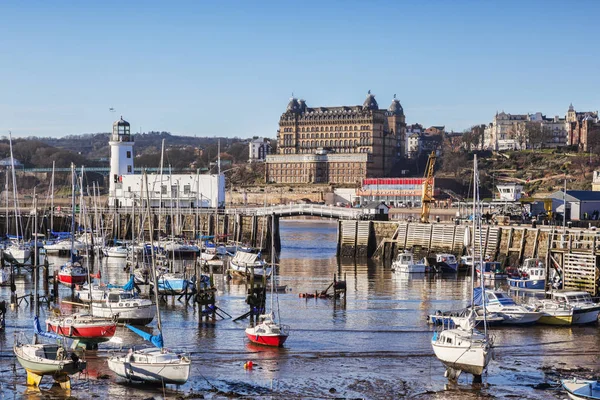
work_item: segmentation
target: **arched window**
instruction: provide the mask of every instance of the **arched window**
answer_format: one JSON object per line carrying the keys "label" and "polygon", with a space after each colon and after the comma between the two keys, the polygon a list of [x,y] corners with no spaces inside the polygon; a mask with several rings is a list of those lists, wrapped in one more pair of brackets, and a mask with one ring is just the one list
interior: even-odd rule
{"label": "arched window", "polygon": [[325,146],[328,147],[330,146],[330,141],[328,140],[325,141]]}
{"label": "arched window", "polygon": [[322,132],[320,135],[320,138],[324,138],[324,134]]}
{"label": "arched window", "polygon": [[324,146],[324,142],[322,139],[320,142],[320,147],[323,147]]}
{"label": "arched window", "polygon": [[344,145],[346,148],[348,144],[348,140],[344,140]]}

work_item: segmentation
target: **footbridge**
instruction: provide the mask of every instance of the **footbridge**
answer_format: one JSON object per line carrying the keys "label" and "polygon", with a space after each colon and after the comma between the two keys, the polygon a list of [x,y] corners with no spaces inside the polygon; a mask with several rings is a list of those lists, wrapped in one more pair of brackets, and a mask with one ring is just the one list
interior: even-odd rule
{"label": "footbridge", "polygon": [[225,214],[234,215],[261,216],[266,216],[273,215],[277,217],[296,216],[302,215],[341,219],[368,219],[375,214],[370,213],[371,209],[340,207],[336,206],[313,204],[289,204],[287,205],[280,205],[263,207],[229,208],[225,210]]}

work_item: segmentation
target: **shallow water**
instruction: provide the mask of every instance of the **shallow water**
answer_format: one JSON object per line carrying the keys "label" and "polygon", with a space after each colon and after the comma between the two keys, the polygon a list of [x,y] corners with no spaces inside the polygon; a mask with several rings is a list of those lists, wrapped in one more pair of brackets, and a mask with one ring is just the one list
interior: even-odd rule
{"label": "shallow water", "polygon": [[[553,383],[559,376],[543,373],[542,367],[595,368],[600,354],[600,339],[597,326],[561,328],[539,326],[521,327],[504,327],[491,331],[496,345],[495,357],[481,385],[472,385],[468,376],[462,376],[457,384],[449,384],[445,378],[443,365],[434,357],[430,342],[432,335],[425,316],[436,311],[464,307],[470,291],[470,277],[417,275],[408,277],[392,273],[389,267],[376,262],[337,261],[335,256],[337,223],[326,221],[281,221],[282,250],[280,264],[280,282],[292,289],[277,296],[282,322],[291,326],[292,333],[283,349],[271,349],[249,344],[243,333],[248,321],[234,322],[230,319],[215,321],[199,321],[197,309],[172,298],[161,309],[166,346],[191,353],[193,359],[192,376],[189,382],[181,387],[151,388],[126,383],[108,370],[105,359],[115,348],[102,343],[99,350],[85,352],[90,374],[73,379],[72,395],[78,398],[122,398],[175,397],[200,392],[207,398],[431,398],[438,399],[523,398],[532,399],[565,398],[565,394],[555,390],[537,390],[532,387],[543,382]],[[41,392],[25,387],[25,373],[12,356],[13,333],[19,330],[29,333],[33,309],[23,303],[19,308],[8,313],[6,332],[0,336],[0,388],[3,398],[59,398],[68,394],[51,387],[51,378],[44,378]],[[218,306],[234,317],[247,312],[245,283],[226,280],[217,274]],[[331,282],[335,274],[347,280],[347,301],[299,298],[299,293],[324,290]],[[102,278],[113,283],[123,283],[127,280],[122,261],[104,260]],[[116,334],[126,342],[125,352],[131,344],[142,345],[142,340],[123,327]],[[18,295],[31,292],[31,278],[27,275],[17,279]],[[9,300],[9,287],[1,287],[1,298]],[[70,296],[70,288],[60,287],[61,299]],[[243,364],[251,359],[254,363],[253,370],[244,370]],[[55,258],[50,260],[57,268],[64,260]],[[70,312],[74,307],[61,305],[62,312]],[[107,374],[109,379],[96,379],[101,374]]]}

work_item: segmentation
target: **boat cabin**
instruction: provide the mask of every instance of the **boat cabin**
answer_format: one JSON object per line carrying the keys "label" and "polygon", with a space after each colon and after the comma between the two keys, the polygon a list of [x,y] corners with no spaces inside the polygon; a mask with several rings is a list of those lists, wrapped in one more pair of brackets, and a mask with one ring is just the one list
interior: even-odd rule
{"label": "boat cabin", "polygon": [[538,258],[528,258],[524,260],[522,265],[520,269],[527,273],[529,269],[536,268],[540,268],[544,269],[544,261]]}
{"label": "boat cabin", "polygon": [[457,262],[456,257],[452,254],[437,254],[436,257],[436,261],[439,263],[445,263],[449,265],[456,264]]}
{"label": "boat cabin", "polygon": [[485,292],[486,300],[486,304],[499,304],[503,306],[512,306],[516,304],[513,299],[503,292],[497,291],[486,290]]}
{"label": "boat cabin", "polygon": [[413,254],[410,252],[406,251],[403,253],[399,253],[396,260],[399,264],[406,265],[414,264],[413,263]]}
{"label": "boat cabin", "polygon": [[571,305],[592,304],[594,302],[590,294],[586,292],[578,291],[569,291],[565,292],[552,292],[552,298],[560,303],[563,303]]}
{"label": "boat cabin", "polygon": [[[483,272],[499,274],[501,274],[505,272],[500,262],[493,262],[487,261],[483,263]],[[479,263],[476,263],[476,266],[477,270],[480,270]]]}

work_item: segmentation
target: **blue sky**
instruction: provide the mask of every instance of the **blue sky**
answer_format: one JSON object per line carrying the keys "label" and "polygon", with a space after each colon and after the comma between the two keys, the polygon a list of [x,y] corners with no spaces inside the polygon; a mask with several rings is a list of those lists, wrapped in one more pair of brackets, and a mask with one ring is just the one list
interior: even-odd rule
{"label": "blue sky", "polygon": [[278,121],[292,92],[312,106],[361,105],[368,90],[374,93],[381,107],[388,107],[394,93],[402,101],[408,123],[443,125],[455,130],[491,121],[497,109],[513,113],[537,112],[564,116],[571,101],[577,110],[600,109],[598,32],[597,17],[600,11],[600,2],[521,1],[328,1],[268,1],[88,2],[49,1],[0,3],[0,136],[11,130],[15,136],[58,136],[108,130],[121,113],[132,125],[132,130],[167,130],[181,135],[248,137],[255,135],[275,137]]}

